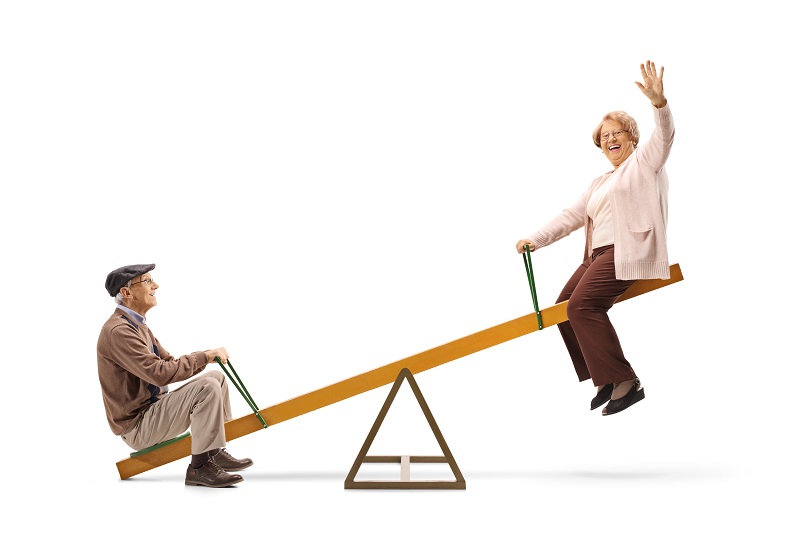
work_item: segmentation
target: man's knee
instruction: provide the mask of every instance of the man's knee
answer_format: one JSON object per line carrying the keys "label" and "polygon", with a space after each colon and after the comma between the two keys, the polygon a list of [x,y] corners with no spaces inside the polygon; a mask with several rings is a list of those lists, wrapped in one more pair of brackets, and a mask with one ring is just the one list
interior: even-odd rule
{"label": "man's knee", "polygon": [[210,371],[195,379],[193,383],[195,387],[196,393],[199,397],[209,397],[222,398],[222,382],[224,379],[220,372],[214,371]]}
{"label": "man's knee", "polygon": [[225,375],[219,370],[210,370],[203,374],[204,378],[212,379],[217,382],[221,386],[225,381]]}

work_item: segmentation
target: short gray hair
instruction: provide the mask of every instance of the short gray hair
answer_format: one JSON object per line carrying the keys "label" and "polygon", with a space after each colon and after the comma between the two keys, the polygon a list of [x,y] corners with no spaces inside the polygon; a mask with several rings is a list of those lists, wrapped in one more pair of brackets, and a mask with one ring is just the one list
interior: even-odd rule
{"label": "short gray hair", "polygon": [[[123,304],[124,299],[121,293],[122,292],[118,292],[114,299],[116,304],[120,305]],[[133,280],[129,280],[123,287],[130,287],[131,285],[131,281]]]}

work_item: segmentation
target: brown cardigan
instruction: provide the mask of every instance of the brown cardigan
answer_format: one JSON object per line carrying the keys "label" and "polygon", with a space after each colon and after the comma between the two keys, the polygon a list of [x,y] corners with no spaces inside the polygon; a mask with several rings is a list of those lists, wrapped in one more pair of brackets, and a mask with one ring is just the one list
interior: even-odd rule
{"label": "brown cardigan", "polygon": [[98,373],[108,422],[114,434],[121,435],[136,424],[147,407],[167,393],[169,384],[185,380],[202,371],[207,365],[206,353],[201,351],[175,358],[164,349],[146,325],[137,323],[118,307],[101,329],[97,345]]}

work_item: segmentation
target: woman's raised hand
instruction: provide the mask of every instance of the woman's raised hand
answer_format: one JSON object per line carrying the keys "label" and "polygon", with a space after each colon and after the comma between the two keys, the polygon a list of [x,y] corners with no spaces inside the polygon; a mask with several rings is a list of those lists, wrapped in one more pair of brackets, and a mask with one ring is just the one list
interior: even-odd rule
{"label": "woman's raised hand", "polygon": [[655,64],[649,60],[644,64],[640,65],[643,83],[635,82],[644,95],[648,98],[655,107],[662,108],[666,105],[667,101],[664,96],[663,83],[663,77],[664,67],[662,66],[657,74]]}

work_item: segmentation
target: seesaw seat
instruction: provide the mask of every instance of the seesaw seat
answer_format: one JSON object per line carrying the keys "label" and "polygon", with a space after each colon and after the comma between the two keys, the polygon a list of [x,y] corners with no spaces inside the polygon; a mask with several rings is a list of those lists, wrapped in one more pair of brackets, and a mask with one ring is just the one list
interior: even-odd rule
{"label": "seesaw seat", "polygon": [[150,447],[131,453],[129,457],[136,457],[150,452],[173,443],[181,440],[191,435],[188,431],[187,432],[174,438],[170,439],[154,445]]}

